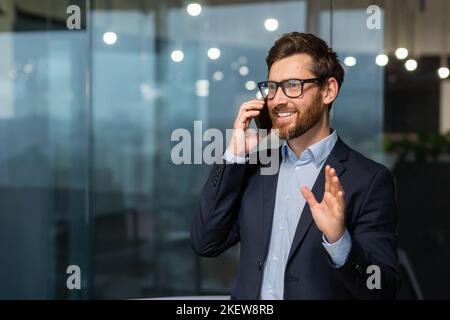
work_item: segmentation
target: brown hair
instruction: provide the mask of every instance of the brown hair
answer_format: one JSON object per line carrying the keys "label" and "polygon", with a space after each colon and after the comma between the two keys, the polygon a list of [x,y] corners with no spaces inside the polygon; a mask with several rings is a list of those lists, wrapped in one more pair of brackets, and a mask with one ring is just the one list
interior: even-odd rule
{"label": "brown hair", "polygon": [[344,79],[344,70],[339,61],[336,53],[329,47],[325,41],[312,34],[306,33],[293,32],[284,34],[279,38],[278,38],[270,50],[266,58],[269,73],[272,64],[279,60],[296,54],[305,53],[311,56],[313,60],[313,63],[310,70],[316,77],[332,77],[336,79],[340,90]]}

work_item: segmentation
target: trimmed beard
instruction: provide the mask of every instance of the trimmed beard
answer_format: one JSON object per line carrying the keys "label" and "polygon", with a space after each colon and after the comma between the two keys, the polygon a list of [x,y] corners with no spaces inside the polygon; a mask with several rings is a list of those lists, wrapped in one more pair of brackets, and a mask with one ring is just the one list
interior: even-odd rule
{"label": "trimmed beard", "polygon": [[[305,110],[307,110],[303,114],[299,111],[297,111],[297,116],[295,120],[295,125],[292,129],[290,126],[277,127],[273,128],[279,130],[278,134],[281,139],[288,140],[293,139],[302,135],[312,128],[320,121],[322,117],[324,112],[320,94],[318,94],[314,100]],[[276,112],[279,110],[275,109],[270,114],[272,118],[272,123],[276,123],[276,119],[277,117]]]}

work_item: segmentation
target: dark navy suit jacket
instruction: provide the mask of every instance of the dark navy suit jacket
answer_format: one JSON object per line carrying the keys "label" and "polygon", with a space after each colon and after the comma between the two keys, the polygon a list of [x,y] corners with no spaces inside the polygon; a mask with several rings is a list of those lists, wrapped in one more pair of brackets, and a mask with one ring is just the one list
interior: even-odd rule
{"label": "dark navy suit jacket", "polygon": [[[334,268],[331,259],[322,244],[322,234],[315,225],[308,204],[306,203],[296,230],[285,271],[284,286],[284,299],[394,299],[399,285],[399,270],[397,254],[396,227],[396,203],[393,177],[388,169],[356,152],[339,138],[324,165],[328,164],[336,170],[345,192],[345,225],[351,236],[352,246],[346,262],[341,268]],[[259,299],[265,260],[268,253],[277,185],[278,175],[260,175],[262,164],[223,164],[214,165],[202,191],[199,210],[192,225],[191,236],[191,246],[197,254],[207,257],[215,257],[239,242],[240,246],[240,259],[236,283],[231,294],[232,299]],[[317,200],[322,201],[324,190],[324,166],[320,172],[312,190]],[[381,289],[368,286],[367,282],[374,284],[375,271],[368,266],[375,265],[379,267],[381,279]]]}

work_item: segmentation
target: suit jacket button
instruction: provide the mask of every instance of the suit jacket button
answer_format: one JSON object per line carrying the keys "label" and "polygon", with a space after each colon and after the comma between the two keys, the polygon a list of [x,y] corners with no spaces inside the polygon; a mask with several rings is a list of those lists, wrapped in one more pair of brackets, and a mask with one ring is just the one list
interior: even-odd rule
{"label": "suit jacket button", "polygon": [[262,270],[263,264],[264,263],[260,260],[259,262],[258,260],[258,266],[259,270]]}

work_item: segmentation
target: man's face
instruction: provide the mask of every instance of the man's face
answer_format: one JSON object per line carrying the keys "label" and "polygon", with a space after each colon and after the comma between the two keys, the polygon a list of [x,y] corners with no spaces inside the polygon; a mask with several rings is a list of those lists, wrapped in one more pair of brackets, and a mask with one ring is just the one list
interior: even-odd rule
{"label": "man's face", "polygon": [[[322,96],[319,85],[315,83],[304,83],[303,94],[297,98],[290,98],[285,95],[281,88],[278,89],[274,98],[267,101],[269,112],[273,124],[273,128],[279,130],[279,138],[289,140],[302,135],[316,125],[326,113],[326,107],[322,101]],[[313,60],[308,54],[296,54],[273,63],[270,70],[268,80],[278,82],[288,79],[308,79],[317,77],[309,69]]]}

